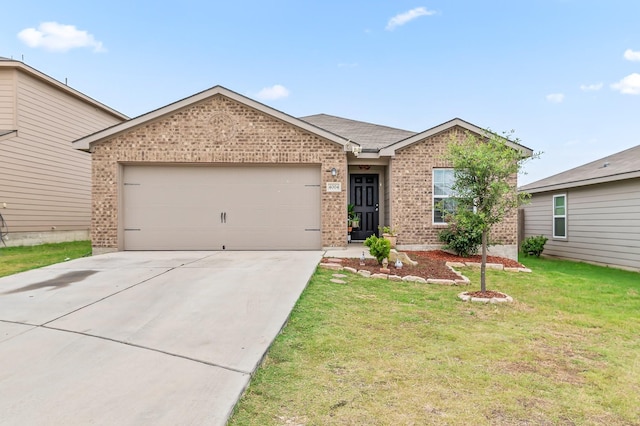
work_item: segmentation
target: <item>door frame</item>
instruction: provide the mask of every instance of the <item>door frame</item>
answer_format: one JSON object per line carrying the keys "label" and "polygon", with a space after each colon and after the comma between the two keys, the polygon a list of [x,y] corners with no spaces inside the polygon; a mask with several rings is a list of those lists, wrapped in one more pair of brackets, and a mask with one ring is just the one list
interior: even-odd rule
{"label": "door frame", "polygon": [[[377,236],[379,234],[378,230],[378,226],[380,226],[381,194],[380,188],[381,180],[381,174],[376,172],[377,173],[349,173],[349,204],[354,202],[353,195],[354,197],[353,190],[354,192],[353,182],[356,177],[360,176],[364,177],[368,177],[375,176],[376,181],[374,198],[376,199],[376,207],[374,222],[374,229],[372,234]],[[350,240],[360,241],[366,239],[362,235],[354,236],[352,231]],[[363,231],[355,231],[358,232],[365,232]],[[355,210],[357,213],[357,206]],[[361,224],[363,221],[361,218]]]}

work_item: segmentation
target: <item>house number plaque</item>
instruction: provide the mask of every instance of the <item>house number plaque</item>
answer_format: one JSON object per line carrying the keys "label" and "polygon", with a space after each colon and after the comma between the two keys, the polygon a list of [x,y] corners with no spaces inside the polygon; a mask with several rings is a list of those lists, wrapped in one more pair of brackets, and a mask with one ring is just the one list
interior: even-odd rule
{"label": "house number plaque", "polygon": [[341,192],[341,182],[327,182],[326,185],[326,192]]}

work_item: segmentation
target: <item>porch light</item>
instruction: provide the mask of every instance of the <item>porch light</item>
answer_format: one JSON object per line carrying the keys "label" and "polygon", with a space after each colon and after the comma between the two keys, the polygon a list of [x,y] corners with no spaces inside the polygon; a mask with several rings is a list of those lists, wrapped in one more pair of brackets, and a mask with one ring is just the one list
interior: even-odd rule
{"label": "porch light", "polygon": [[337,171],[335,167],[331,169],[331,175],[335,177],[337,175]]}

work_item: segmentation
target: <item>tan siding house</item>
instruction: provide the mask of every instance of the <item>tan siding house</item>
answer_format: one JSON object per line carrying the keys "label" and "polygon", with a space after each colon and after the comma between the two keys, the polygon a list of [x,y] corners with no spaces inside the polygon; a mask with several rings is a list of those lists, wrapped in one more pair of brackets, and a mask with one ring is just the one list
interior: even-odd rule
{"label": "tan siding house", "polygon": [[[433,180],[434,173],[444,176],[453,172],[439,157],[452,137],[463,137],[466,131],[485,136],[483,130],[458,118],[419,133],[324,115],[296,118],[217,85],[210,89],[73,142],[77,149],[92,152],[93,174],[93,210],[91,232],[94,253],[122,250],[228,250],[299,249],[318,250],[331,247],[346,247],[350,240],[357,241],[378,233],[378,225],[389,225],[398,231],[398,246],[402,249],[425,249],[439,246],[436,232],[446,226],[434,210],[436,198],[448,189]],[[500,254],[513,258],[517,257],[516,212],[495,230],[501,243]],[[347,229],[347,203],[353,203],[361,223],[349,233]],[[525,155],[531,155],[531,149],[505,141]]]}
{"label": "tan siding house", "polygon": [[121,122],[127,117],[38,71],[18,61],[0,58],[0,156],[2,163],[0,170],[0,211],[8,227],[7,245],[29,245],[47,242],[87,239],[89,235],[91,212],[91,163],[90,154],[73,149],[71,141]]}
{"label": "tan siding house", "polygon": [[558,257],[640,271],[640,146],[630,149],[519,188],[532,194],[531,202],[522,208],[524,215],[524,236],[543,235],[548,238],[543,254]]}

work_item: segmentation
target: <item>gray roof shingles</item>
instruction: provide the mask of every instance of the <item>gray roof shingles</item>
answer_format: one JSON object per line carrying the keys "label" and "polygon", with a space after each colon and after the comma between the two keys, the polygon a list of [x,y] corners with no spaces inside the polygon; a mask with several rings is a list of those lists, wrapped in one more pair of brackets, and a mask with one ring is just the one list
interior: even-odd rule
{"label": "gray roof shingles", "polygon": [[299,118],[301,120],[320,128],[352,141],[362,146],[363,151],[377,151],[394,143],[412,136],[416,134],[415,132],[364,122],[323,114],[318,114]]}
{"label": "gray roof shingles", "polygon": [[621,180],[634,177],[640,174],[640,145],[634,147],[569,170],[534,182],[520,187],[519,190],[531,192],[540,192],[562,188],[582,186],[594,183],[607,182]]}

